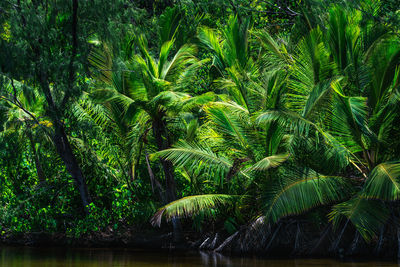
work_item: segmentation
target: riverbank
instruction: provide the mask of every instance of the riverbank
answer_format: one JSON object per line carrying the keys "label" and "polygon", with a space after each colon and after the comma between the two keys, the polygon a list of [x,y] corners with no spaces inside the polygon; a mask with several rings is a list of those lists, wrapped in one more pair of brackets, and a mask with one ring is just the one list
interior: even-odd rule
{"label": "riverbank", "polygon": [[371,259],[383,259],[396,260],[398,256],[398,241],[394,225],[386,227],[381,235],[367,242],[363,240],[360,234],[350,227],[345,227],[335,230],[329,223],[318,230],[312,225],[293,220],[287,220],[273,226],[264,223],[262,217],[250,224],[242,227],[232,235],[224,231],[198,233],[190,232],[184,232],[184,239],[178,243],[172,242],[172,233],[163,230],[145,231],[132,231],[128,229],[119,232],[111,231],[95,232],[79,237],[70,237],[62,233],[28,233],[15,235],[7,234],[1,236],[0,241],[2,245],[44,247],[50,246],[59,247],[72,247],[105,248],[109,247],[132,248],[155,250],[182,251],[195,251],[214,252],[225,255],[256,255],[266,257],[295,258],[300,257],[366,258]]}
{"label": "riverbank", "polygon": [[106,231],[104,232],[95,232],[79,237],[72,237],[68,236],[64,233],[50,233],[38,232],[36,233],[14,234],[3,235],[0,239],[1,245],[14,246],[22,246],[41,247],[45,246],[66,247],[85,247],[90,248],[113,247],[148,248],[147,249],[163,248],[167,246],[171,241],[172,234],[168,233],[154,233],[156,232],[134,233],[121,232],[111,233]]}

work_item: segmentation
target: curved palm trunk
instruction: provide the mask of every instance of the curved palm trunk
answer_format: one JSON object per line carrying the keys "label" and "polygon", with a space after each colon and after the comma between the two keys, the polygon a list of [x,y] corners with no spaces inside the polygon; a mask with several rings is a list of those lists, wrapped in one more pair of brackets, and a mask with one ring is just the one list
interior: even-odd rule
{"label": "curved palm trunk", "polygon": [[[172,162],[171,161],[160,158],[164,173],[166,182],[165,193],[165,199],[167,203],[169,203],[177,199],[176,188],[176,184],[173,171],[174,171]],[[170,145],[168,135],[166,131],[166,126],[162,118],[158,118],[153,121],[152,129],[157,145],[158,151],[170,148]],[[183,239],[182,227],[178,218],[172,218],[173,230],[173,241],[177,243],[182,241]]]}

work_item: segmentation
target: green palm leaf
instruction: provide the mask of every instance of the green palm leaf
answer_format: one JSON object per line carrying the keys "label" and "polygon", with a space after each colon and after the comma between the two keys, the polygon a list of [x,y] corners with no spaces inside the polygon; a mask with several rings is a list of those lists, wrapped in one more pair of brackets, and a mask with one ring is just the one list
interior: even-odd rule
{"label": "green palm leaf", "polygon": [[[296,113],[288,110],[269,110],[269,111],[259,114],[256,119],[256,123],[263,124],[275,121],[281,125],[285,127],[289,128],[290,131],[300,135],[300,136],[309,134],[309,131],[313,129],[324,137],[326,143],[334,147],[337,152],[342,154],[341,157],[347,157],[351,156],[350,162],[358,168],[355,162],[360,163],[358,164],[363,165],[360,160],[354,152],[359,151],[358,149],[355,151],[354,147],[359,148],[352,138],[348,131],[344,131],[337,125],[337,134],[340,130],[341,134],[340,135],[330,134],[325,128],[321,127],[313,122],[308,120]],[[347,143],[342,141],[347,137]],[[349,143],[352,146],[348,147]]]}
{"label": "green palm leaf", "polygon": [[365,240],[368,241],[379,232],[380,228],[381,228],[388,218],[389,214],[388,210],[382,202],[375,200],[368,200],[361,196],[359,196],[352,199],[334,206],[332,212],[328,216],[331,222],[332,221],[334,226],[338,227],[343,218],[349,219]]}
{"label": "green palm leaf", "polygon": [[365,186],[363,190],[363,196],[367,198],[374,198],[389,201],[394,201],[400,198],[400,161],[394,161],[392,162],[388,162],[382,163],[375,167],[370,174],[366,182]]}
{"label": "green palm leaf", "polygon": [[276,57],[280,58],[283,62],[290,63],[292,63],[290,59],[287,55],[286,47],[282,45],[283,46],[279,46],[278,44],[266,30],[261,30],[263,31],[256,31],[255,33],[256,37],[260,40],[261,45],[269,51],[271,51]]}
{"label": "green palm leaf", "polygon": [[[168,81],[175,82],[184,71],[190,66],[199,62],[195,56],[197,50],[196,46],[192,45],[183,45],[178,51],[171,60],[172,61],[167,62],[163,65],[159,74],[159,77]],[[201,65],[197,64],[195,70]]]}
{"label": "green palm leaf", "polygon": [[161,47],[159,57],[158,68],[158,72],[159,76],[157,77],[161,77],[160,73],[161,74],[165,64],[167,62],[169,54],[174,44],[174,40],[169,40],[171,41],[166,41]]}
{"label": "green palm leaf", "polygon": [[179,30],[181,24],[182,14],[182,13],[178,7],[170,8],[169,6],[160,17],[158,23],[160,27],[159,31],[161,42],[164,43],[174,38],[176,34]]}
{"label": "green palm leaf", "polygon": [[221,43],[220,36],[213,30],[209,28],[205,27],[200,27],[198,33],[198,37],[200,41],[203,46],[214,54],[214,63],[218,69],[220,71],[224,70],[226,66],[225,63],[225,57],[223,51],[223,47]]}
{"label": "green palm leaf", "polygon": [[288,129],[301,135],[306,134],[313,128],[323,132],[322,129],[312,122],[308,120],[296,113],[292,111],[288,110],[282,110],[272,109],[258,115],[255,121],[259,124],[265,124],[273,122],[276,122],[284,127],[290,128]]}
{"label": "green palm leaf", "polygon": [[280,165],[288,159],[289,155],[287,154],[281,154],[277,155],[274,155],[266,157],[261,160],[257,162],[245,171],[262,171],[266,170],[270,168],[274,168]]}
{"label": "green palm leaf", "polygon": [[207,163],[207,165],[212,166],[216,169],[222,171],[226,172],[232,167],[232,163],[227,159],[214,153],[209,147],[203,146],[199,144],[194,144],[181,141],[173,148],[164,150],[156,153],[152,155],[152,158],[158,156],[162,157],[175,163],[178,167],[191,166],[196,166],[202,162]]}
{"label": "green palm leaf", "polygon": [[311,170],[307,175],[303,174],[299,177],[290,177],[288,176],[282,177],[274,181],[266,191],[266,200],[265,204],[266,210],[266,217],[273,222],[277,222],[280,218],[292,215],[297,215],[305,212],[315,207],[333,203],[341,200],[348,196],[350,186],[347,180],[343,177],[319,175]]}
{"label": "green palm leaf", "polygon": [[241,146],[243,150],[246,150],[248,146],[248,142],[246,132],[246,127],[244,127],[243,122],[246,123],[238,116],[234,116],[238,113],[232,113],[226,108],[216,105],[212,105],[206,109],[209,119],[220,133],[224,134],[226,139],[230,139],[237,143]]}
{"label": "green palm leaf", "polygon": [[213,208],[220,206],[233,205],[234,202],[238,200],[238,196],[227,195],[223,194],[211,194],[207,195],[202,195],[190,196],[174,201],[159,209],[150,220],[153,225],[160,226],[162,218],[163,217],[169,220],[175,217],[189,217],[202,211],[206,211]]}
{"label": "green palm leaf", "polygon": [[112,57],[108,47],[104,44],[103,47],[94,47],[91,51],[89,55],[88,60],[92,67],[91,69],[90,69],[95,77],[100,80],[107,84],[111,84],[112,82]]}

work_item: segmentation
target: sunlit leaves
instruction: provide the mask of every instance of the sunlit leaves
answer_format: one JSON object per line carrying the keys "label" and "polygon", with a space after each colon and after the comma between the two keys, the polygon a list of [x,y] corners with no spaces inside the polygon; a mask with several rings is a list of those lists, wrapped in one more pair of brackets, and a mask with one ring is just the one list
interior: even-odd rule
{"label": "sunlit leaves", "polygon": [[189,217],[199,213],[201,211],[207,211],[212,208],[216,208],[222,206],[233,205],[236,200],[237,202],[238,196],[227,195],[219,194],[211,195],[201,195],[185,197],[181,199],[172,202],[163,207],[152,217],[151,222],[154,225],[160,226],[163,217],[169,220],[175,217]]}

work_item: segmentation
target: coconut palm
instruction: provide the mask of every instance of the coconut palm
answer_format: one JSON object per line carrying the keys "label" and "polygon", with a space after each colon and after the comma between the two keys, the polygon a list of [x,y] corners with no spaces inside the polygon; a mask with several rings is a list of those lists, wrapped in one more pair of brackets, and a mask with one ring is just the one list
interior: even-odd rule
{"label": "coconut palm", "polygon": [[[390,150],[382,150],[382,146],[396,146],[396,141],[387,139],[389,133],[394,129],[392,124],[398,117],[398,64],[398,40],[396,35],[388,33],[378,25],[367,23],[361,24],[361,20],[365,19],[359,11],[338,6],[334,6],[330,9],[325,26],[312,29],[308,35],[300,41],[293,55],[295,63],[291,70],[285,108],[265,112],[257,118],[260,123],[275,121],[287,127],[294,136],[293,151],[298,150],[299,138],[309,138],[319,140],[316,144],[320,143],[337,156],[321,158],[322,165],[326,159],[332,162],[331,166],[339,169],[335,172],[339,174],[350,164],[358,174],[362,189],[348,201],[334,206],[333,211],[330,215],[331,220],[337,224],[344,217],[351,221],[363,236],[368,239],[375,234],[388,217],[383,204],[372,199],[386,200],[395,198],[397,173],[396,168],[398,163]],[[286,206],[288,213],[298,202]],[[343,190],[333,186],[334,191]],[[311,167],[315,164],[306,163]],[[328,167],[325,171],[330,172]]]}
{"label": "coconut palm", "polygon": [[[208,118],[207,128],[212,128],[210,141],[196,145],[184,143],[174,148],[165,150],[159,153],[181,167],[199,165],[212,166],[213,177],[226,177],[233,171],[237,177],[243,176],[245,181],[253,181],[255,176],[245,172],[260,165],[264,160],[256,154],[273,155],[283,142],[290,153],[289,162],[280,168],[281,172],[274,173],[265,184],[261,193],[264,213],[269,222],[276,222],[285,217],[303,213],[317,206],[341,203],[334,206],[329,218],[336,226],[345,218],[352,222],[365,239],[370,239],[388,218],[388,204],[375,200],[388,201],[397,200],[398,182],[398,159],[389,147],[398,147],[398,142],[389,137],[394,130],[393,122],[399,120],[398,109],[399,105],[398,76],[399,54],[397,37],[382,26],[371,22],[359,11],[346,7],[332,6],[324,19],[293,47],[289,42],[275,41],[267,32],[256,32],[264,50],[263,64],[249,69],[257,69],[257,74],[248,79],[241,75],[247,64],[230,64],[226,57],[225,41],[221,41],[213,31],[203,29],[200,36],[214,53],[214,65],[218,67],[223,78],[218,80],[220,88],[227,89],[228,97],[221,103],[210,104],[206,110]],[[233,201],[228,197],[239,193],[232,191],[225,195],[187,198],[161,209],[154,218],[159,224],[162,215],[168,218],[168,213],[189,215],[205,207],[216,206]],[[250,109],[252,97],[261,103],[256,114]],[[362,189],[357,191],[351,184],[357,183]],[[270,139],[275,141],[267,143],[261,140]],[[346,176],[345,172],[350,170],[352,175]],[[237,94],[243,87],[246,92]],[[246,195],[246,190],[238,194]],[[215,107],[224,106],[223,110]],[[223,173],[218,176],[214,172]]]}
{"label": "coconut palm", "polygon": [[[186,45],[180,48],[172,58],[169,57],[174,44],[174,40],[168,41],[162,45],[158,59],[151,57],[147,47],[145,36],[139,36],[134,40],[141,54],[134,55],[124,66],[122,71],[111,72],[103,75],[103,81],[111,87],[96,90],[92,95],[96,98],[105,100],[107,104],[113,107],[120,106],[119,114],[122,119],[131,120],[140,116],[145,116],[141,119],[147,123],[142,127],[149,127],[153,134],[158,150],[166,149],[171,146],[171,136],[169,136],[167,129],[167,120],[168,116],[175,114],[184,108],[194,104],[198,101],[202,102],[200,98],[193,98],[188,94],[184,92],[195,72],[205,61],[198,61],[195,57],[196,48],[192,45]],[[161,159],[167,186],[167,199],[170,201],[176,198],[173,168],[170,162]],[[93,53],[91,59],[93,66],[98,67],[100,71],[109,69],[114,62],[105,62],[99,61],[105,56]],[[206,100],[209,94],[202,99]]]}
{"label": "coconut palm", "polygon": [[[170,132],[173,121],[169,118],[178,117],[180,114],[215,98],[210,94],[192,97],[186,91],[198,68],[207,60],[200,61],[196,59],[195,54],[197,50],[194,45],[185,45],[179,48],[174,55],[171,55],[175,43],[173,39],[162,44],[157,59],[151,56],[147,46],[147,42],[144,35],[134,37],[132,44],[138,49],[139,53],[131,56],[126,62],[121,62],[122,70],[110,71],[117,64],[117,59],[113,59],[106,49],[97,49],[93,51],[90,61],[99,73],[98,77],[104,82],[106,86],[93,92],[92,96],[103,104],[117,120],[118,125],[122,122],[127,123],[128,127],[136,126],[140,140],[136,143],[147,146],[147,134],[151,131],[154,139],[156,150],[160,151],[171,147],[174,137]],[[167,203],[176,199],[177,194],[173,163],[165,158],[159,158],[163,169],[165,180],[165,193],[154,175],[149,164],[149,157],[146,148],[136,146],[136,160],[131,162],[131,166],[139,159],[140,153],[145,152],[145,159],[152,183],[158,190],[163,202]]]}
{"label": "coconut palm", "polygon": [[[231,18],[227,27],[222,33],[224,39],[220,39],[217,33],[207,28],[202,28],[199,33],[199,37],[202,42],[214,55],[212,69],[218,70],[219,76],[215,82],[217,90],[224,94],[218,94],[218,101],[208,103],[204,108],[206,120],[197,130],[197,137],[193,142],[180,141],[171,148],[158,152],[157,155],[171,161],[180,169],[185,169],[192,177],[194,171],[200,171],[203,176],[212,177],[212,183],[216,190],[215,195],[193,196],[176,201],[160,209],[153,219],[153,223],[160,224],[162,215],[168,218],[175,214],[190,216],[194,213],[198,213],[206,207],[216,206],[239,200],[245,200],[250,191],[258,190],[256,184],[264,177],[270,168],[277,167],[286,160],[288,156],[283,146],[284,141],[280,127],[276,124],[260,128],[253,118],[253,113],[257,107],[269,108],[278,104],[279,100],[278,96],[284,82],[284,72],[276,70],[258,74],[259,68],[250,56],[247,37],[249,33],[249,24],[239,25],[237,18]],[[243,185],[242,189],[235,188],[238,183]]]}

